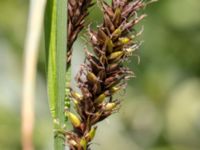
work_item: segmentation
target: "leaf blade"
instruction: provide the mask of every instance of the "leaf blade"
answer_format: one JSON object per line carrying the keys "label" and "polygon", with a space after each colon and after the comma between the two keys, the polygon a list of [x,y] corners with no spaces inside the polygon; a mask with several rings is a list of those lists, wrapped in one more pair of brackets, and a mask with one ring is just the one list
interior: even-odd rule
{"label": "leaf blade", "polygon": [[[67,4],[67,0],[48,0],[47,3],[45,22],[45,43],[46,47],[47,81],[47,87],[49,103],[50,111],[53,119],[60,122],[58,124],[63,125],[65,120],[64,109],[65,86],[66,61],[66,55],[67,35],[67,12],[66,8]],[[64,149],[64,143],[63,139],[56,137],[55,138],[55,149],[58,150]],[[54,125],[54,129],[57,129],[61,127],[57,125]]]}

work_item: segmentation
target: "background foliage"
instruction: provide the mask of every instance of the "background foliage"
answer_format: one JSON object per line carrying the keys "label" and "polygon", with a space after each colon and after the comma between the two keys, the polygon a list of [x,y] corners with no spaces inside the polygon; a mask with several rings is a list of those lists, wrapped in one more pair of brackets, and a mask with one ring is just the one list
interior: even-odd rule
{"label": "background foliage", "polygon": [[[97,134],[96,141],[93,146],[95,150],[118,150],[122,149],[131,150],[200,150],[200,92],[200,27],[200,4],[199,0],[161,0],[157,3],[152,5],[144,11],[149,15],[140,25],[144,25],[145,30],[142,39],[144,43],[140,50],[141,62],[138,66],[136,57],[130,64],[138,78],[131,80],[128,89],[120,94],[125,99],[121,111],[100,125],[99,131]],[[5,150],[16,150],[21,149],[20,144],[20,113],[21,91],[23,46],[27,19],[28,7],[28,2],[24,0],[0,0],[0,7],[0,92],[0,149]],[[38,65],[36,111],[35,145],[37,150],[48,150],[53,147],[51,131],[51,120],[47,102],[44,62],[45,62],[43,41],[41,41],[40,59]],[[79,58],[83,53],[82,48],[85,44],[85,39],[80,39],[75,46],[73,66],[81,63]],[[98,7],[90,10],[91,14],[88,19],[88,23],[94,20],[93,27],[101,21],[101,14]],[[76,66],[73,75],[79,69]],[[83,34],[85,36],[86,30]]]}

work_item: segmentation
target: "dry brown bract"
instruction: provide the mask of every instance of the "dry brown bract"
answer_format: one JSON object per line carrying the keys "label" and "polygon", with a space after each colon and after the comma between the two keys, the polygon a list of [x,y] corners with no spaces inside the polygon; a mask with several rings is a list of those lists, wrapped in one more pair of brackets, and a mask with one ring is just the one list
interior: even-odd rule
{"label": "dry brown bract", "polygon": [[85,17],[88,15],[88,8],[92,6],[92,0],[68,0],[68,36],[67,53],[67,61],[70,66],[71,57],[72,53],[72,46],[78,35],[83,28],[84,26]]}

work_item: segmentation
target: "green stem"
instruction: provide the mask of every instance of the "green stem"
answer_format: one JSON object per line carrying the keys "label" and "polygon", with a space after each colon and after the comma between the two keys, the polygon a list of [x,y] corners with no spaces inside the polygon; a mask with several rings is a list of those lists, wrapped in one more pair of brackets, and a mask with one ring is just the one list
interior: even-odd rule
{"label": "green stem", "polygon": [[[58,91],[58,98],[56,108],[57,106],[57,117],[61,125],[65,123],[64,106],[64,101],[65,85],[65,81],[63,84],[63,80],[65,80],[65,71],[66,65],[65,67],[66,61],[66,32],[67,24],[66,26],[67,20],[67,14],[66,16],[67,11],[66,9],[67,5],[67,1],[65,0],[56,0],[56,4],[57,8],[56,13],[57,11],[57,28],[56,26],[57,34],[57,45],[56,43],[57,49],[57,60],[60,59],[62,60],[58,61],[57,67],[58,71],[57,70],[58,83],[58,87],[57,85]],[[64,143],[62,138],[56,137],[55,138],[55,150],[64,150]]]}
{"label": "green stem", "polygon": [[[65,85],[66,63],[66,57],[67,33],[67,0],[48,0],[47,3],[45,22],[45,42],[46,46],[47,64],[47,75],[48,93],[50,108],[53,120],[59,122],[59,126],[58,124],[54,124],[54,130],[59,130],[59,129],[65,122],[64,107],[65,89]],[[54,142],[54,149],[57,150],[64,150],[64,139],[59,137],[60,136],[53,136],[55,137]]]}

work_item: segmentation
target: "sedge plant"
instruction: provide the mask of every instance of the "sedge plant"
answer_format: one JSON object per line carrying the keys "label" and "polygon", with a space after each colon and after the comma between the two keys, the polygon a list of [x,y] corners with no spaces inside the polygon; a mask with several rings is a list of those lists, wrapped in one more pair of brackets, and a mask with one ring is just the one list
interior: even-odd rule
{"label": "sedge plant", "polygon": [[[98,123],[109,117],[109,116],[118,111],[121,105],[121,98],[114,95],[120,91],[126,89],[128,80],[134,76],[133,71],[128,67],[127,63],[133,55],[137,55],[135,51],[139,49],[141,42],[136,39],[142,32],[136,32],[135,27],[146,15],[140,11],[154,0],[145,1],[143,0],[111,0],[111,4],[109,4],[104,0],[97,0],[103,16],[102,24],[98,25],[96,30],[85,25],[85,19],[90,12],[87,10],[94,5],[96,1],[88,0],[48,0],[46,12],[45,27],[47,64],[48,93],[51,112],[54,123],[55,139],[55,150],[63,150],[66,144],[70,150],[91,150],[91,145],[98,127]],[[75,91],[70,84],[70,75],[73,46],[74,43],[82,29],[87,29],[89,39],[88,42],[90,43],[92,51],[89,51],[87,48],[79,50],[85,50],[85,60],[76,76],[76,80],[79,91]],[[73,129],[69,130],[65,125],[71,123]]]}

